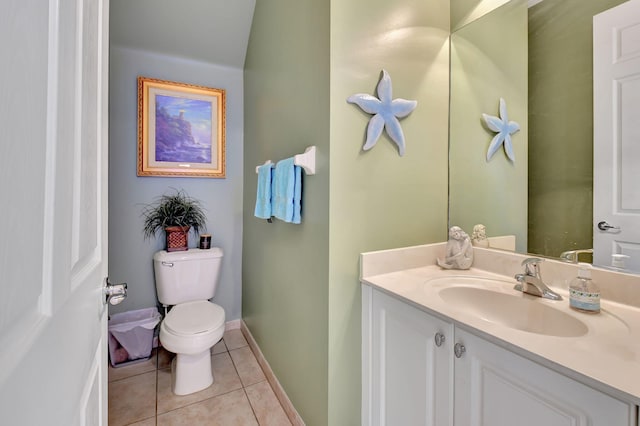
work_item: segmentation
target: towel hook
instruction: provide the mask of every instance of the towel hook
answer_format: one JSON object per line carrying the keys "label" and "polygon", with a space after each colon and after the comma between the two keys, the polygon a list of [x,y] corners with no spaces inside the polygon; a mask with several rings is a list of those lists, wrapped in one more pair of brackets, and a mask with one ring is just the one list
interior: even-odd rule
{"label": "towel hook", "polygon": [[294,164],[302,167],[307,175],[315,175],[316,159],[316,146],[308,146],[303,154],[299,154],[294,156]]}
{"label": "towel hook", "polygon": [[[310,146],[306,148],[304,153],[295,155],[294,158],[294,164],[298,166],[302,167],[307,175],[314,175],[316,172],[316,146]],[[271,160],[267,160],[264,164],[256,167],[256,173],[259,173],[259,168],[265,165],[273,165],[273,162]]]}

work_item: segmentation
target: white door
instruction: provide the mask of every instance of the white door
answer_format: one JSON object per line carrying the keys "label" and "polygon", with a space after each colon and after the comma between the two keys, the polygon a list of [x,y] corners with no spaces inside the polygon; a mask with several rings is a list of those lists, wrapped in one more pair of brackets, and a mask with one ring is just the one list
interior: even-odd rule
{"label": "white door", "polygon": [[454,426],[628,426],[636,424],[636,408],[634,404],[623,402],[524,358],[466,331],[455,328],[455,344],[464,346],[464,351],[455,349],[455,379]]}
{"label": "white door", "polygon": [[10,425],[106,425],[106,308],[103,302],[102,287],[107,271],[107,152],[108,0],[3,0],[0,16],[0,34],[3,64],[0,68],[0,320],[0,423]]}
{"label": "white door", "polygon": [[626,263],[627,268],[640,272],[640,0],[631,0],[594,17],[594,171],[594,264],[611,266],[611,255],[615,253],[630,255]]}
{"label": "white door", "polygon": [[363,310],[370,309],[371,332],[370,343],[366,347],[370,348],[370,377],[365,378],[372,388],[363,390],[366,400],[364,406],[369,411],[363,414],[363,424],[382,426],[393,426],[400,425],[443,426],[452,424],[452,410],[453,392],[452,388],[453,360],[451,340],[453,333],[453,325],[426,313],[377,290],[365,290],[371,293],[370,303]]}

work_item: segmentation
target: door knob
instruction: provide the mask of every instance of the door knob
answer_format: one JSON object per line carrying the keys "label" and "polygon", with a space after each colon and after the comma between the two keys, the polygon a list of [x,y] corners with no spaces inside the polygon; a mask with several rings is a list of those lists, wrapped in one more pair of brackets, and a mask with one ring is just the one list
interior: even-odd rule
{"label": "door knob", "polygon": [[466,349],[464,345],[460,343],[456,343],[454,347],[454,353],[456,357],[457,358],[461,358],[462,356],[466,351]]}
{"label": "door knob", "polygon": [[105,297],[104,303],[107,304],[116,305],[122,302],[127,296],[127,283],[123,283],[115,284],[110,283],[108,277],[105,280],[105,285],[103,290]]}
{"label": "door knob", "polygon": [[445,341],[445,335],[442,333],[441,332],[437,332],[434,337],[435,343],[437,347],[440,347]]}
{"label": "door knob", "polygon": [[620,227],[609,225],[606,221],[602,221],[598,223],[597,226],[601,231],[616,230],[620,230]]}

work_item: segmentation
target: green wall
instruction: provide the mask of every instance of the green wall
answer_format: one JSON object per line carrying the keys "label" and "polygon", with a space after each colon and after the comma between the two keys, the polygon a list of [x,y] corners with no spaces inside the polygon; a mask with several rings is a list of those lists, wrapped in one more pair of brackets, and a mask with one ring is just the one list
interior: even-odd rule
{"label": "green wall", "polygon": [[[391,2],[384,0],[333,0],[331,4],[331,94],[330,102],[331,139],[329,297],[329,425],[360,425],[361,347],[361,303],[358,256],[361,252],[440,241],[446,238],[447,204],[447,138],[449,1],[402,0]],[[346,103],[346,98],[355,93],[367,93],[375,95],[382,68],[390,74],[393,85],[393,98],[417,99],[418,107],[401,122],[406,141],[406,154],[400,158],[395,145],[385,133],[370,151],[362,151],[366,128],[370,116],[354,105]]]}
{"label": "green wall", "polygon": [[[449,0],[353,1],[287,1],[257,2],[245,67],[245,162],[243,262],[243,317],[292,402],[308,425],[360,425],[361,357],[359,259],[360,252],[445,240],[447,222],[448,68]],[[318,174],[304,177],[303,224],[285,224],[275,219],[271,225],[253,216],[256,182],[255,167],[268,159],[275,161],[303,151],[308,144],[318,147]],[[391,74],[394,97],[419,100],[417,110],[401,121],[406,141],[406,154],[402,158],[385,132],[371,151],[362,151],[369,116],[345,99],[355,93],[374,94],[383,68]]]}
{"label": "green wall", "polygon": [[454,32],[466,25],[480,18],[486,14],[491,12],[511,0],[451,0],[451,31]]}
{"label": "green wall", "polygon": [[[461,28],[451,35],[451,97],[450,120],[450,167],[449,226],[458,225],[471,235],[474,224],[485,224],[488,236],[515,235],[517,250],[526,251],[527,225],[527,32],[527,5],[525,0],[516,0],[504,5]],[[483,113],[499,117],[499,98],[505,98],[509,120],[519,122],[520,131],[512,135],[512,143],[516,161],[511,162],[502,147],[487,161],[486,156],[489,145],[496,133],[487,129],[482,117]]]}
{"label": "green wall", "polygon": [[[254,16],[245,65],[244,201],[243,214],[243,267],[242,316],[265,356],[295,407],[308,425],[327,425],[328,314],[329,216],[329,40],[329,2],[306,0],[297,1],[273,0],[268,2],[256,2]],[[287,224],[276,219],[270,224],[253,216],[257,181],[255,167],[270,159],[274,162],[302,152],[310,145],[317,145],[317,175],[303,177],[303,223],[299,225]]]}
{"label": "green wall", "polygon": [[592,68],[592,19],[594,15],[621,3],[625,0],[545,0],[529,10],[529,142],[530,146],[529,167],[529,252],[558,257],[563,250],[592,248],[593,145]]}

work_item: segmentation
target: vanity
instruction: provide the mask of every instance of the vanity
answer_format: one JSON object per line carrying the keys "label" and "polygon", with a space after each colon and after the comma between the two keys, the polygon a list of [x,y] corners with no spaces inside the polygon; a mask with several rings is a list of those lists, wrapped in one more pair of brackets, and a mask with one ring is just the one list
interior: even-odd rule
{"label": "vanity", "polygon": [[546,259],[541,266],[542,278],[565,299],[557,302],[514,291],[514,274],[522,272],[521,262],[528,256],[496,250],[475,248],[474,266],[468,270],[444,270],[436,266],[436,258],[444,255],[444,243],[419,246],[361,254],[362,315],[362,424],[366,425],[501,426],[577,425],[602,426],[637,426],[640,400],[640,316],[639,277],[600,269],[593,269],[593,277],[602,289],[602,312],[593,316],[569,309],[567,284],[577,271],[576,265]]}

